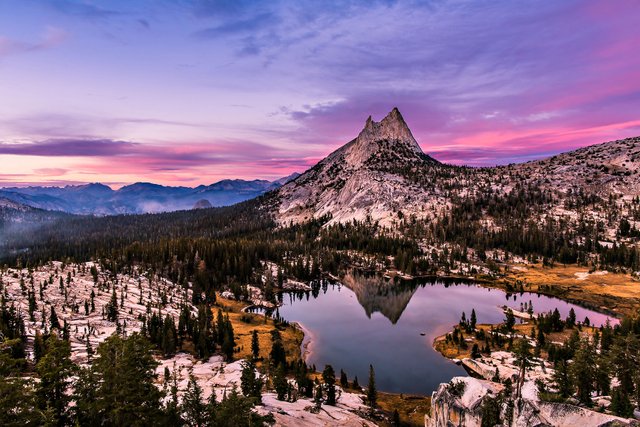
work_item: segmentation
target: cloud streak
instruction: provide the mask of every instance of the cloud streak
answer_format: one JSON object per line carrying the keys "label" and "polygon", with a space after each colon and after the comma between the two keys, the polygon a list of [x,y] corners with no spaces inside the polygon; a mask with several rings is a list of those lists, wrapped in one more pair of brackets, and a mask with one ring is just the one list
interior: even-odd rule
{"label": "cloud streak", "polygon": [[68,36],[67,32],[59,28],[51,27],[47,27],[44,33],[41,37],[40,41],[36,42],[29,42],[12,39],[8,37],[0,35],[0,57],[16,54],[34,52],[45,50],[58,46],[66,40]]}

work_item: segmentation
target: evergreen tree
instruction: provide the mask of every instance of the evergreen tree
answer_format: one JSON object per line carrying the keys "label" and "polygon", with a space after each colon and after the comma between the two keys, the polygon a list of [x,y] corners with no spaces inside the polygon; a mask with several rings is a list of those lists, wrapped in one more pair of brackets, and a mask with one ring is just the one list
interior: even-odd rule
{"label": "evergreen tree", "polygon": [[591,398],[591,394],[594,390],[594,369],[595,363],[593,349],[587,341],[581,341],[574,355],[573,362],[570,367],[570,372],[572,377],[572,381],[575,385],[577,390],[577,397],[580,402],[589,406],[592,404]]}
{"label": "evergreen tree", "polygon": [[54,423],[53,417],[47,417],[38,407],[34,391],[35,387],[31,380],[24,379],[19,376],[21,367],[24,359],[18,359],[13,356],[13,349],[22,345],[21,339],[6,339],[0,342],[0,425],[5,426],[10,426],[45,425],[47,422]]}
{"label": "evergreen tree", "polygon": [[515,353],[518,365],[520,369],[518,381],[516,391],[516,397],[520,397],[521,395],[522,386],[524,385],[526,371],[531,365],[531,360],[530,345],[527,339],[523,339],[519,341],[518,346]]}
{"label": "evergreen tree", "polygon": [[615,387],[612,393],[610,409],[615,415],[627,418],[633,417],[633,406],[630,401],[629,396],[621,387]]}
{"label": "evergreen tree", "polygon": [[235,347],[235,341],[233,328],[228,316],[228,315],[223,318],[222,335],[222,344],[221,349],[227,361],[232,361]]}
{"label": "evergreen tree", "polygon": [[74,390],[73,399],[76,403],[73,409],[76,425],[85,426],[101,425],[103,421],[97,407],[97,399],[96,386],[97,376],[91,367],[79,368],[78,377],[74,383]]}
{"label": "evergreen tree", "polygon": [[176,353],[177,345],[177,333],[173,317],[167,314],[163,323],[162,336],[161,347],[165,356],[170,356]]}
{"label": "evergreen tree", "polygon": [[515,317],[512,310],[508,308],[505,313],[505,318],[504,323],[506,331],[511,332],[513,332],[513,330],[515,323]]}
{"label": "evergreen tree", "polygon": [[369,370],[369,377],[367,391],[367,398],[368,404],[371,410],[374,411],[377,405],[377,397],[378,395],[375,382],[375,373],[374,369],[372,365],[370,365]]}
{"label": "evergreen tree", "polygon": [[595,382],[597,391],[601,395],[609,395],[611,390],[610,366],[610,362],[607,357],[599,354],[596,358],[597,364],[595,368]]}
{"label": "evergreen tree", "polygon": [[566,320],[566,327],[571,328],[575,326],[576,324],[576,314],[573,308],[571,308],[568,316]]}
{"label": "evergreen tree", "polygon": [[634,375],[638,369],[638,365],[636,360],[637,356],[640,352],[640,346],[637,338],[632,334],[625,336],[617,336],[611,348],[610,356],[615,369],[615,374],[619,381],[620,386],[625,393],[632,394],[634,387]]}
{"label": "evergreen tree", "polygon": [[538,328],[536,339],[537,348],[541,349],[545,346],[546,342],[546,340],[544,332],[542,329],[543,328]]}
{"label": "evergreen tree", "polygon": [[251,348],[252,356],[254,360],[259,360],[260,350],[258,335],[257,330],[253,330],[252,333],[251,344]]}
{"label": "evergreen tree", "polygon": [[500,404],[497,398],[488,397],[488,396],[483,399],[483,402],[481,408],[481,427],[494,427],[501,424],[500,411]]}
{"label": "evergreen tree", "polygon": [[[163,394],[169,397],[164,411],[165,415],[165,421],[167,425],[182,425],[184,422],[180,413],[181,409],[179,403],[178,396],[179,386],[178,388],[179,376],[179,371],[174,360],[173,368],[170,372],[167,366],[165,369],[165,390]],[[205,407],[205,415],[208,421],[209,412],[208,407]],[[212,393],[215,399],[215,392]]]}
{"label": "evergreen tree", "polygon": [[39,361],[36,366],[36,370],[40,379],[39,385],[37,391],[38,405],[43,411],[48,408],[52,408],[55,421],[58,425],[64,425],[68,423],[69,419],[68,411],[70,398],[67,392],[76,367],[70,359],[71,351],[69,342],[58,338],[54,333],[48,337],[46,344],[46,353]]}
{"label": "evergreen tree", "polygon": [[196,380],[192,371],[190,371],[188,383],[182,399],[181,409],[183,416],[184,424],[190,427],[203,427],[207,425],[207,416],[206,406],[203,400],[203,394],[202,389]]}
{"label": "evergreen tree", "polygon": [[475,309],[472,309],[472,310],[470,318],[469,326],[471,330],[475,330],[476,326],[477,320]]}
{"label": "evergreen tree", "polygon": [[250,398],[242,396],[238,393],[236,386],[234,385],[230,393],[225,396],[220,403],[216,404],[213,414],[215,421],[210,424],[219,427],[253,427],[271,425],[275,422],[271,414],[264,416],[260,415],[252,410],[255,405],[255,398]]}
{"label": "evergreen tree", "polygon": [[[155,369],[158,364],[152,356],[150,343],[137,332],[126,338],[113,334],[98,346],[96,357],[91,367],[85,374],[85,382],[91,381],[92,385],[86,384],[75,391],[79,411],[78,419],[98,421],[103,425],[125,425],[134,420],[140,425],[151,425],[157,423],[161,416],[160,399],[161,393],[155,384]],[[93,386],[95,391],[88,391]]]}
{"label": "evergreen tree", "polygon": [[335,373],[331,365],[326,365],[324,370],[322,374],[323,383],[326,395],[325,404],[333,406],[337,403],[336,402]]}
{"label": "evergreen tree", "polygon": [[473,359],[477,359],[481,357],[481,353],[479,347],[477,343],[474,343],[472,347],[471,354],[471,358]]}
{"label": "evergreen tree", "polygon": [[114,286],[110,301],[109,302],[106,307],[106,316],[108,321],[115,322],[118,320],[118,304],[115,286]]}
{"label": "evergreen tree", "polygon": [[272,347],[270,353],[270,363],[272,367],[276,368],[282,364],[286,364],[286,355],[283,343],[279,332],[276,328],[276,330],[272,331]]}
{"label": "evergreen tree", "polygon": [[256,375],[256,368],[255,363],[252,359],[243,361],[243,367],[241,375],[241,390],[244,396],[255,398],[258,402],[261,401],[262,393],[263,381],[261,377]]}
{"label": "evergreen tree", "polygon": [[566,360],[558,360],[555,365],[554,373],[553,378],[560,397],[567,398],[572,394],[573,386],[569,372],[568,364]]}
{"label": "evergreen tree", "polygon": [[296,382],[298,391],[301,395],[309,398],[313,397],[313,381],[309,377],[307,373],[307,366],[303,361],[299,361],[296,368]]}
{"label": "evergreen tree", "polygon": [[52,329],[60,329],[60,325],[58,317],[56,312],[53,306],[51,306],[50,311],[50,324]]}
{"label": "evergreen tree", "polygon": [[34,339],[34,358],[36,363],[44,356],[46,349],[43,337],[39,330],[36,330],[35,336]]}
{"label": "evergreen tree", "polygon": [[340,375],[340,384],[342,388],[347,388],[348,386],[348,379],[346,374],[341,368]]}
{"label": "evergreen tree", "polygon": [[289,385],[285,374],[285,370],[283,365],[281,364],[276,370],[274,374],[273,381],[273,386],[275,390],[277,395],[277,399],[282,401],[286,400],[289,387]]}

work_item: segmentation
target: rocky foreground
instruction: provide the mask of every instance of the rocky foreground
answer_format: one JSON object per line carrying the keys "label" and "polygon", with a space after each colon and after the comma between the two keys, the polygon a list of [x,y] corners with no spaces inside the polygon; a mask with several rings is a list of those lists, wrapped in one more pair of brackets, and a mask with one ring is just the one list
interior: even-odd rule
{"label": "rocky foreground", "polygon": [[[640,422],[634,419],[626,419],[569,403],[556,403],[542,400],[538,386],[539,381],[546,384],[551,382],[554,372],[551,364],[539,358],[531,369],[525,372],[519,395],[513,397],[510,384],[517,384],[521,373],[515,353],[504,351],[497,351],[478,359],[465,358],[459,361],[474,377],[455,377],[448,383],[441,384],[432,396],[431,413],[425,417],[425,427],[468,427],[485,425],[482,418],[493,418],[500,421],[500,425],[520,427],[539,426],[570,427],[639,426]],[[611,402],[609,398],[601,398],[597,403],[600,408],[608,407]],[[636,410],[636,416],[640,417]]]}

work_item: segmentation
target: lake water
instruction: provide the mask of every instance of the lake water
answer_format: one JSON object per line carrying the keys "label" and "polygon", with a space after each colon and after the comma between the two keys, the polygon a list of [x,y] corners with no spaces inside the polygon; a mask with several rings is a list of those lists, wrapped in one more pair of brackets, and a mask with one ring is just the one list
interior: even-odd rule
{"label": "lake water", "polygon": [[478,323],[500,323],[505,317],[500,307],[505,305],[520,310],[520,303],[531,301],[535,312],[546,312],[558,308],[564,319],[572,306],[581,322],[587,315],[592,324],[600,325],[606,321],[607,316],[557,299],[528,293],[509,295],[500,290],[465,284],[446,284],[439,281],[418,283],[396,282],[378,277],[348,274],[340,285],[324,283],[313,292],[282,295],[284,305],[279,308],[279,315],[288,321],[301,323],[311,334],[310,353],[306,361],[321,371],[326,364],[331,364],[339,376],[340,369],[344,369],[351,381],[357,374],[360,385],[367,385],[369,363],[375,367],[377,388],[386,391],[429,395],[442,382],[448,382],[453,376],[466,375],[463,368],[447,360],[432,348],[432,340],[452,329],[465,311],[468,319],[473,308],[476,312]]}

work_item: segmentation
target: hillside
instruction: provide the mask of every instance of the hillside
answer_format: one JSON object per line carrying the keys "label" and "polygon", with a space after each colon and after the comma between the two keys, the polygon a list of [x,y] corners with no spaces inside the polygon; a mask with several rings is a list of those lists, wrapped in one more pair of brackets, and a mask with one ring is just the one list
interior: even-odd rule
{"label": "hillside", "polygon": [[[439,223],[448,229],[446,240],[457,240],[466,245],[472,245],[479,234],[492,236],[496,233],[540,227],[552,221],[552,227],[570,235],[564,240],[582,244],[592,239],[606,245],[630,240],[625,238],[635,236],[640,213],[637,197],[640,193],[640,137],[603,143],[541,160],[521,164],[484,168],[475,168],[446,165],[423,153],[399,111],[395,109],[379,122],[368,119],[364,128],[357,137],[329,155],[315,166],[277,191],[273,209],[279,224],[299,223],[315,218],[330,217],[329,224],[370,219],[395,229],[407,224],[405,219],[422,220],[427,228]],[[487,240],[482,245],[493,244]]]}

